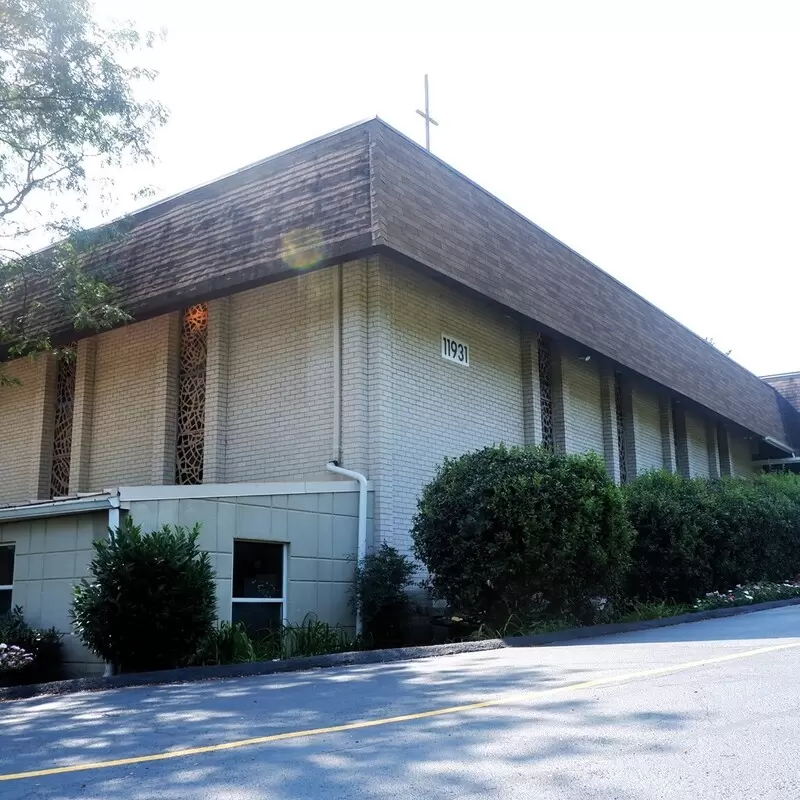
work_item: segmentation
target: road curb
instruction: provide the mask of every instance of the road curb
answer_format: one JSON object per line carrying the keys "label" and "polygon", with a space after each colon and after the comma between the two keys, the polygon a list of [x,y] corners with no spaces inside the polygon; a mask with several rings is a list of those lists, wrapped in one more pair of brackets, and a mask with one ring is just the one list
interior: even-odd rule
{"label": "road curb", "polygon": [[487,651],[510,647],[528,647],[569,642],[621,633],[632,632],[727,617],[800,604],[800,597],[783,600],[684,614],[665,618],[625,623],[616,623],[561,630],[556,632],[483,641],[353,652],[262,662],[200,667],[191,667],[162,671],[120,675],[109,677],[82,678],[46,683],[0,688],[0,702],[49,695],[64,695],[79,692],[214,680],[275,674],[341,666],[378,664],[465,653]]}

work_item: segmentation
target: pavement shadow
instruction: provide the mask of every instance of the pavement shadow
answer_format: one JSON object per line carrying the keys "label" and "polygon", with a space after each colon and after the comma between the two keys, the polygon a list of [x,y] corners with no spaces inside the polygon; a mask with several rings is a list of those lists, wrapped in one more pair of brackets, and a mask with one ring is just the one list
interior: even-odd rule
{"label": "pavement shadow", "polygon": [[640,747],[642,729],[661,731],[660,748],[669,749],[687,719],[686,714],[644,710],[622,714],[611,713],[589,695],[532,702],[524,693],[586,679],[586,669],[531,667],[531,658],[499,650],[468,659],[459,657],[193,684],[140,688],[10,703],[2,708],[0,774],[40,768],[101,761],[326,726],[347,721],[400,715],[511,695],[503,704],[459,714],[431,717],[402,723],[101,770],[71,773],[1,784],[3,800],[20,800],[31,797],[91,800],[184,800],[201,797],[216,800],[273,800],[277,798],[395,798],[401,774],[405,793],[426,797],[436,785],[436,797],[491,797],[499,772],[513,775],[536,761],[554,766],[549,781],[579,781],[584,762],[602,751],[631,752]]}

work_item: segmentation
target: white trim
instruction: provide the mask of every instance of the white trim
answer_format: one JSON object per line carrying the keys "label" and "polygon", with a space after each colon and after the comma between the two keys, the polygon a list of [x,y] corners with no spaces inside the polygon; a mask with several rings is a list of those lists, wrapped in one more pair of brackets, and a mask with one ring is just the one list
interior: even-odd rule
{"label": "white trim", "polygon": [[289,580],[288,576],[289,560],[289,544],[285,542],[283,549],[283,583],[282,587],[283,599],[284,604],[282,610],[282,624],[286,624],[288,621],[288,598]]}
{"label": "white trim", "polygon": [[752,462],[754,466],[764,466],[779,465],[800,463],[800,456],[791,456],[792,457],[766,459],[754,461]]}
{"label": "white trim", "polygon": [[249,597],[248,598],[232,597],[232,603],[253,604],[258,604],[271,603],[275,604],[284,602],[283,598],[271,598]]}
{"label": "white trim", "polygon": [[0,522],[4,522],[45,517],[51,517],[89,512],[113,508],[117,502],[117,498],[107,494],[88,497],[82,497],[0,508]]}
{"label": "white trim", "polygon": [[[282,590],[283,596],[279,598],[243,597],[231,597],[231,620],[233,617],[232,613],[234,604],[269,604],[273,605],[277,604],[281,604],[281,624],[285,624],[287,620],[288,598],[288,543],[282,542],[267,542],[263,540],[239,539],[233,538],[232,553],[234,553],[236,542],[254,542],[266,544],[279,544],[282,548]],[[233,583],[232,576],[231,583]]]}
{"label": "white trim", "polygon": [[771,436],[764,436],[763,441],[770,445],[787,453],[789,457],[794,457],[795,453],[793,449],[787,444]]}
{"label": "white trim", "polygon": [[203,484],[186,486],[170,485],[119,487],[119,500],[124,503],[143,501],[153,501],[169,499],[213,499],[226,497],[265,496],[271,495],[356,492],[359,488],[358,482],[350,480],[333,480],[326,481],[255,483]]}
{"label": "white trim", "polygon": [[8,542],[6,543],[1,543],[0,548],[8,547],[12,552],[12,571],[11,575],[12,579],[12,584],[4,584],[0,585],[0,592],[5,591],[10,591],[11,595],[12,609],[13,607],[13,598],[15,565],[16,549],[16,542]]}

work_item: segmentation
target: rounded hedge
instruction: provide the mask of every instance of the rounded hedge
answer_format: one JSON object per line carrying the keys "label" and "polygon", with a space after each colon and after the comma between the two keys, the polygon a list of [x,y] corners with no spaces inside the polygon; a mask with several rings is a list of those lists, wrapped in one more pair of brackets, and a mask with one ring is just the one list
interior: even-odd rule
{"label": "rounded hedge", "polygon": [[549,612],[568,612],[583,615],[592,596],[616,597],[628,568],[633,535],[620,490],[608,476],[603,462],[597,455],[561,455],[544,448],[510,448],[495,446],[446,460],[422,493],[412,528],[415,554],[429,570],[429,584],[435,596],[445,599],[451,608],[486,619],[502,620],[512,614],[524,614],[546,607]]}
{"label": "rounded hedge", "polygon": [[90,578],[75,586],[71,616],[77,636],[93,653],[125,673],[185,666],[195,655],[201,642],[212,629],[216,616],[216,591],[209,554],[198,549],[199,524],[190,530],[166,525],[161,529],[145,535],[127,514],[110,539],[94,541],[95,554],[89,568]]}
{"label": "rounded hedge", "polygon": [[693,602],[708,592],[729,590],[737,584],[759,580],[781,581],[794,576],[800,571],[800,481],[796,475],[764,475],[751,478],[692,479],[663,472],[651,472],[638,477],[624,487],[629,516],[636,533],[628,592],[641,600],[672,600],[678,602]]}

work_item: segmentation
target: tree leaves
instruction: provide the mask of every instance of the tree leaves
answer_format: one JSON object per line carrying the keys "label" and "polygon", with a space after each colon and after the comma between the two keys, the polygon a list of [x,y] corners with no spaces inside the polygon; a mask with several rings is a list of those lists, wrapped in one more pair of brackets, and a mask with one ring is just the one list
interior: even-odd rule
{"label": "tree leaves", "polygon": [[[5,359],[50,349],[54,329],[103,330],[130,320],[113,285],[113,262],[99,269],[95,251],[126,232],[125,222],[81,232],[74,214],[64,211],[75,203],[85,212],[91,187],[109,189],[113,183],[109,167],[153,161],[152,136],[167,120],[167,111],[160,103],[142,98],[141,85],[155,80],[155,71],[130,63],[157,38],[151,33],[141,33],[129,24],[108,28],[100,27],[91,16],[91,5],[85,0],[0,0],[0,348]],[[28,236],[37,229],[62,239],[60,243],[38,253],[27,252]],[[43,214],[41,199],[50,205]],[[0,385],[14,380],[0,377]]]}

